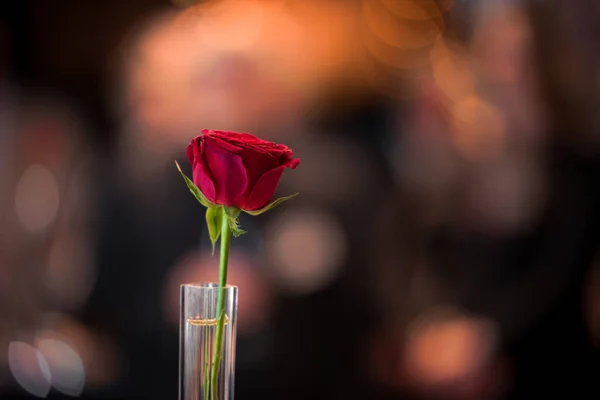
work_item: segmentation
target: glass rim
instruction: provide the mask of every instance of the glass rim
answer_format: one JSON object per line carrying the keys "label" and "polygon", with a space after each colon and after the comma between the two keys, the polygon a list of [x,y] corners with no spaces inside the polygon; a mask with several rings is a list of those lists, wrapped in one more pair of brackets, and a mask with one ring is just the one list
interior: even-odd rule
{"label": "glass rim", "polygon": [[[181,289],[186,288],[207,289],[216,289],[220,288],[218,283],[210,282],[202,282],[198,283],[192,282],[191,283],[187,283],[179,285]],[[238,289],[238,286],[234,285],[226,284],[224,288],[227,289]]]}

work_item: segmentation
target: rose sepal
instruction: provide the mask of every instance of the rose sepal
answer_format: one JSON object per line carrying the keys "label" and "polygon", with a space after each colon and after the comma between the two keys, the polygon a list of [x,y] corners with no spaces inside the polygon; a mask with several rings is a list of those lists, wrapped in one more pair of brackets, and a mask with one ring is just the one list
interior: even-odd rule
{"label": "rose sepal", "polygon": [[257,216],[269,211],[280,204],[297,196],[300,193],[296,193],[289,196],[279,198],[260,209],[256,210],[242,210],[246,213],[253,216]]}
{"label": "rose sepal", "polygon": [[188,178],[183,172],[177,161],[175,160],[176,167],[182,176],[186,184],[190,191],[194,196],[197,200],[199,202],[204,206],[208,208],[215,207],[221,207],[221,206],[213,203],[209,200],[204,195],[199,188],[195,185],[193,181]]}
{"label": "rose sepal", "polygon": [[234,237],[238,237],[248,232],[241,229],[239,223],[239,216],[242,211],[238,208],[229,206],[225,206],[224,209],[225,213],[224,214],[228,219],[228,225],[231,230]]}
{"label": "rose sepal", "polygon": [[212,206],[207,208],[206,215],[206,220],[208,228],[210,238],[212,245],[212,255],[214,255],[215,249],[216,244],[219,238],[221,231],[222,222],[223,214],[223,207],[219,206],[215,207]]}

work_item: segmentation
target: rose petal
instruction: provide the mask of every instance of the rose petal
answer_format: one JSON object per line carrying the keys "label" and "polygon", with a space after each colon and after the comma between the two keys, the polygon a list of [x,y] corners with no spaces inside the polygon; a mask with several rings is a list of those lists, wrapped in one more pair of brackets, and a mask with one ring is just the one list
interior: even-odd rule
{"label": "rose petal", "polygon": [[233,142],[241,144],[251,144],[270,143],[251,134],[243,132],[242,133],[222,131],[210,131],[210,135],[218,137],[229,142]]}
{"label": "rose petal", "polygon": [[283,166],[287,168],[295,169],[300,163],[300,159],[298,158],[292,158],[294,159],[289,159],[284,162]]}
{"label": "rose petal", "polygon": [[216,203],[225,205],[234,206],[236,198],[245,191],[248,181],[245,170],[241,157],[222,148],[215,141],[205,139],[204,159],[212,175],[216,191]]}
{"label": "rose petal", "polygon": [[210,171],[204,162],[202,155],[205,144],[201,136],[199,136],[191,141],[186,150],[186,155],[192,166],[192,179],[195,185],[201,190],[205,197],[212,202],[215,202],[216,198],[215,187],[211,172]]}
{"label": "rose petal", "polygon": [[256,149],[261,152],[269,151],[270,152],[285,153],[292,152],[287,146],[264,140],[248,133],[243,133],[220,131],[210,131],[210,136],[217,137],[231,144],[234,144],[243,148],[251,147]]}
{"label": "rose petal", "polygon": [[212,202],[217,203],[215,185],[210,171],[206,165],[202,161],[198,161],[194,163],[193,172],[193,180],[196,185],[202,192],[207,199]]}
{"label": "rose petal", "polygon": [[205,136],[205,141],[207,142],[211,142],[216,145],[220,147],[226,151],[233,153],[238,153],[242,150],[244,146],[239,146],[235,144],[227,142],[227,141],[223,139],[216,136]]}
{"label": "rose petal", "polygon": [[188,146],[186,149],[186,155],[191,165],[192,163],[192,166],[194,162],[194,158],[193,151],[194,141],[192,141]]}
{"label": "rose petal", "polygon": [[194,158],[200,155],[201,151],[202,141],[202,137],[198,136],[192,140],[186,149],[186,155],[190,163],[193,164],[194,160]]}
{"label": "rose petal", "polygon": [[245,192],[248,193],[256,182],[265,172],[277,167],[280,165],[277,158],[268,153],[258,153],[251,148],[243,150],[241,154],[249,182]]}
{"label": "rose petal", "polygon": [[251,192],[242,208],[249,211],[259,209],[265,206],[274,195],[283,172],[285,168],[284,166],[280,166],[264,173],[258,180],[251,191]]}

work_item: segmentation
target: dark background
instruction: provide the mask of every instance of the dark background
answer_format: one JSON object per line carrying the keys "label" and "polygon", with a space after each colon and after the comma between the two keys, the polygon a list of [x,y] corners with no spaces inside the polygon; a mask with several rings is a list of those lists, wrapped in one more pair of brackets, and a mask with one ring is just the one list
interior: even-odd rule
{"label": "dark background", "polygon": [[284,174],[278,194],[301,192],[301,196],[263,217],[241,220],[249,234],[233,241],[230,279],[241,291],[236,374],[236,399],[529,399],[553,394],[569,398],[596,398],[599,393],[600,281],[597,255],[600,236],[600,120],[599,9],[594,1],[412,1],[406,0],[218,1],[190,4],[143,0],[111,1],[34,0],[2,3],[0,25],[0,391],[0,398],[173,399],[178,395],[178,284],[216,279],[216,258],[211,258],[202,209],[188,193],[171,160],[176,159],[189,172],[184,146],[204,127],[248,132],[289,145],[302,160],[298,170]]}

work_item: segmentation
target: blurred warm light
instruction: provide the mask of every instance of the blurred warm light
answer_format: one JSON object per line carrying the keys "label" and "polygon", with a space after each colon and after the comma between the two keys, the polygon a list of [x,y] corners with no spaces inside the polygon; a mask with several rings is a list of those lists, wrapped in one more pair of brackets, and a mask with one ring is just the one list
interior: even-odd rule
{"label": "blurred warm light", "polygon": [[439,385],[467,378],[474,375],[490,361],[495,344],[495,336],[494,325],[486,319],[471,317],[458,311],[441,309],[434,309],[426,312],[416,319],[409,328],[408,334],[409,338],[406,347],[406,367],[410,376],[417,382],[427,385]]}
{"label": "blurred warm light", "polygon": [[406,327],[389,322],[373,338],[371,352],[371,371],[378,382],[392,390],[400,390],[420,398],[443,400],[465,400],[498,399],[506,387],[507,375],[506,365],[495,356],[497,331],[493,322],[486,318],[470,315],[458,309],[450,307],[434,307],[423,311]]}
{"label": "blurred warm light", "polygon": [[270,13],[270,17],[258,46],[255,50],[257,57],[267,72],[277,77],[278,84],[289,88],[293,95],[309,101],[323,88],[319,87],[328,84],[352,72],[355,65],[356,49],[354,41],[355,20],[353,4],[346,2],[327,2],[311,0],[313,1],[287,2],[285,7]]}
{"label": "blurred warm light", "polygon": [[37,397],[44,398],[48,395],[51,387],[51,378],[50,369],[46,360],[42,353],[30,344],[15,341],[9,344],[8,357],[8,362],[10,370],[17,383],[27,392]]}
{"label": "blurred warm light", "polygon": [[427,53],[420,49],[415,50],[409,49],[400,49],[390,45],[380,40],[372,35],[366,35],[364,42],[367,48],[376,60],[388,67],[399,69],[413,70],[426,67],[428,63]]}
{"label": "blurred warm light", "polygon": [[413,98],[419,82],[428,71],[429,61],[428,53],[445,28],[442,15],[451,5],[444,3],[439,7],[433,1],[429,2],[369,0],[362,0],[362,38],[367,55],[365,61],[364,80],[376,90],[396,99]]}
{"label": "blurred warm light", "polygon": [[531,34],[529,25],[522,7],[516,3],[506,2],[491,2],[480,7],[480,15],[475,29],[472,47],[473,52],[479,63],[479,72],[498,84],[521,84],[520,79],[525,68],[530,67],[525,65],[530,56],[530,48]]}
{"label": "blurred warm light", "polygon": [[532,48],[533,39],[530,24],[521,5],[509,2],[492,2],[478,7],[478,16],[473,33],[473,38],[470,48],[474,70],[478,73],[479,85],[485,93],[502,111],[510,127],[508,133],[513,144],[522,148],[539,148],[540,141],[551,131],[547,125],[550,121],[546,101],[542,98],[544,94],[540,87],[540,80],[537,75],[539,70],[534,64],[534,52]]}
{"label": "blurred warm light", "polygon": [[55,176],[47,167],[37,164],[33,164],[28,167],[19,179],[15,192],[15,211],[20,221],[27,230],[34,232],[38,232],[47,228],[56,218],[58,213],[60,200],[60,193],[58,183]]}
{"label": "blurred warm light", "polygon": [[363,0],[362,4],[363,16],[372,33],[386,44],[403,49],[416,49],[431,45],[443,30],[441,21],[435,21],[428,19],[416,21],[414,20],[401,20],[388,9],[384,5],[380,0]]}
{"label": "blurred warm light", "polygon": [[[152,25],[144,34],[135,51],[136,57],[130,60],[130,72],[128,78],[130,100],[139,119],[145,122],[148,126],[168,131],[172,126],[172,120],[185,118],[188,102],[191,95],[191,79],[194,75],[196,66],[198,62],[198,54],[194,50],[194,42],[191,28],[187,26],[175,25],[172,14],[155,21]],[[150,141],[148,145],[152,145],[155,141]]]}
{"label": "blurred warm light", "polygon": [[[270,294],[256,267],[252,265],[250,255],[235,249],[231,249],[229,259],[227,284],[238,286],[239,290],[238,299],[238,330],[242,333],[252,332],[263,328],[270,311]],[[164,291],[165,311],[165,318],[174,326],[178,326],[179,319],[180,285],[185,283],[218,282],[219,268],[218,249],[213,257],[209,249],[200,253],[190,255],[174,266],[166,282]]]}
{"label": "blurred warm light", "polygon": [[75,397],[79,396],[83,390],[85,383],[85,373],[82,361],[76,351],[63,341],[43,337],[38,339],[36,345],[38,349],[47,361],[52,378],[51,381],[53,387],[60,392]]}
{"label": "blurred warm light", "polygon": [[45,283],[55,301],[63,307],[69,309],[75,309],[82,305],[92,290],[95,279],[89,245],[82,237],[66,234],[56,238],[52,244],[48,256],[48,262]]}
{"label": "blurred warm light", "polygon": [[504,119],[498,108],[487,102],[478,96],[472,95],[456,103],[452,110],[452,138],[457,151],[466,159],[474,161],[494,158],[501,154],[504,148],[506,135],[506,128]]}
{"label": "blurred warm light", "polygon": [[236,52],[244,50],[254,45],[259,38],[265,23],[265,3],[249,0],[222,0],[202,7],[203,14],[199,18],[196,28],[196,33],[201,42],[212,51]]}
{"label": "blurred warm light", "polygon": [[457,46],[449,46],[444,38],[440,37],[435,43],[430,52],[430,59],[433,76],[436,84],[443,93],[447,96],[450,101],[455,102],[459,101],[472,95],[475,90],[475,78],[470,66],[469,58],[465,55],[467,54]]}
{"label": "blurred warm light", "polygon": [[380,1],[391,12],[402,18],[412,20],[427,20],[440,17],[452,7],[454,0],[444,0],[440,1],[430,0],[366,0],[369,1]]}
{"label": "blurred warm light", "polygon": [[278,216],[267,229],[267,252],[272,264],[274,278],[280,286],[291,292],[303,294],[314,292],[327,286],[339,272],[348,250],[345,236],[339,223],[329,214],[314,210],[288,210]]}
{"label": "blurred warm light", "polygon": [[[251,131],[266,124],[270,126],[298,117],[324,84],[353,70],[352,58],[355,47],[349,38],[353,31],[350,4],[343,2],[339,3],[312,1],[294,3],[279,1],[222,0],[193,6],[178,14],[166,16],[152,23],[132,50],[126,52],[128,100],[136,120],[154,132],[156,148],[164,149],[165,138],[175,144],[181,142],[175,135],[186,135],[206,126],[243,131]],[[135,60],[129,54],[137,54]]]}

